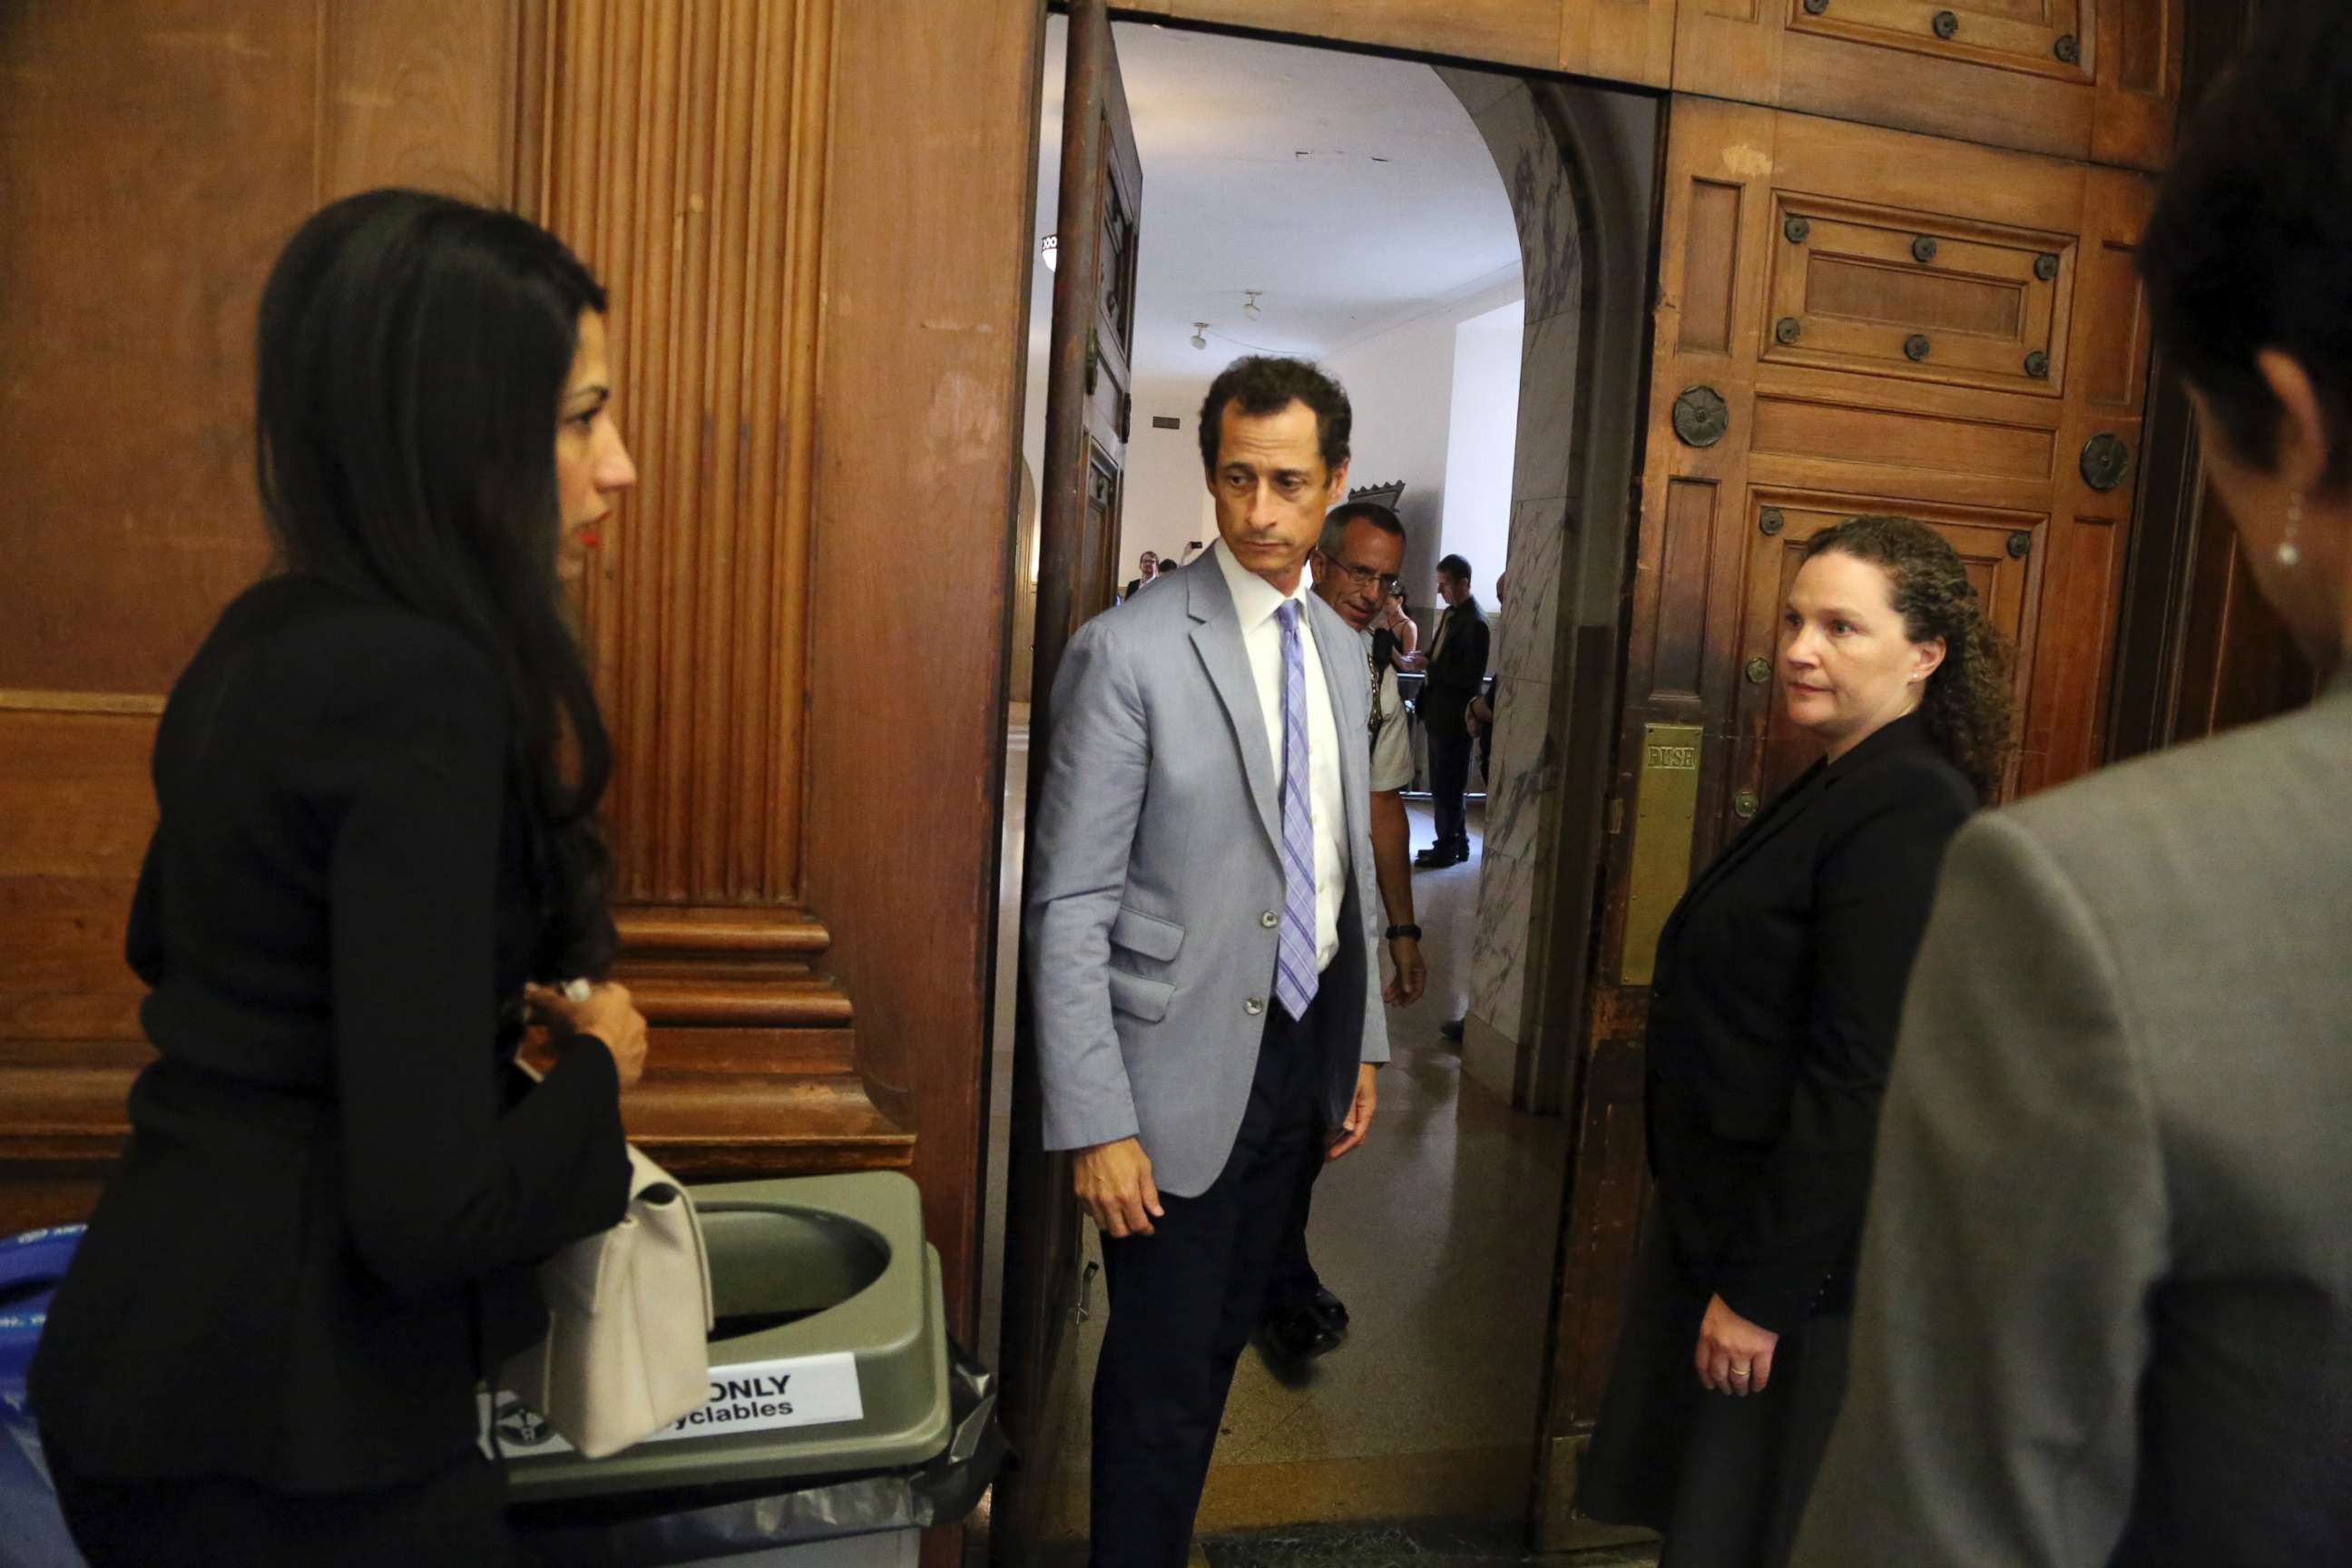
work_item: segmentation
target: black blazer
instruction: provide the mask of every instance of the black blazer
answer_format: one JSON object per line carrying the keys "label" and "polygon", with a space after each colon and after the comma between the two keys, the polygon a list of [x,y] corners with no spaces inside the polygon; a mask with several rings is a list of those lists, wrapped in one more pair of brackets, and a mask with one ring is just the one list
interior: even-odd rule
{"label": "black blazer", "polygon": [[505,1076],[502,1013],[525,979],[538,930],[507,784],[505,706],[489,660],[457,634],[403,611],[356,600],[308,577],[257,585],[228,609],[174,689],[158,731],[152,773],[162,811],[131,912],[130,960],[152,988],[142,1020],[159,1055],[131,1090],[132,1137],[55,1300],[31,1375],[34,1410],[47,1438],[79,1473],[110,1479],[228,1475],[291,1492],[389,1487],[447,1465],[476,1439],[478,1373],[545,1330],[529,1264],[621,1218],[628,1178],[611,1055],[585,1041],[528,1093]]}
{"label": "black blazer", "polygon": [[1887,724],[1832,765],[1819,763],[1777,797],[1688,889],[1662,931],[1645,1042],[1649,1152],[1664,1214],[1685,1279],[1762,1327],[1785,1333],[1811,1311],[1844,1307],[1867,1192],[1878,1111],[1889,1075],[1904,992],[1927,922],[1947,844],[1978,804],[1975,789],[1913,716]]}
{"label": "black blazer", "polygon": [[[1490,650],[1490,628],[1475,598],[1466,598],[1461,605],[1449,608],[1440,619],[1444,641],[1430,657],[1419,705],[1424,714],[1452,715],[1450,731],[1461,730],[1460,719],[1481,689],[1486,671]],[[1444,627],[1450,617],[1450,630]]]}

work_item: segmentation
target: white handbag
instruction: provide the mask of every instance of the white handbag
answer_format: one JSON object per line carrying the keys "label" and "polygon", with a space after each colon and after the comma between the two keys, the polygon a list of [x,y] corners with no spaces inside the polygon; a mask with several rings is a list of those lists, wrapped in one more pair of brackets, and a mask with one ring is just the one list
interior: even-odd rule
{"label": "white handbag", "polygon": [[715,1322],[708,1258],[698,1215],[688,1190],[632,1145],[627,1149],[632,1173],[627,1210],[616,1226],[570,1245],[540,1267],[539,1279],[552,1320],[545,1341],[509,1360],[501,1381],[583,1456],[598,1458],[628,1447],[683,1418],[709,1399],[708,1333]]}

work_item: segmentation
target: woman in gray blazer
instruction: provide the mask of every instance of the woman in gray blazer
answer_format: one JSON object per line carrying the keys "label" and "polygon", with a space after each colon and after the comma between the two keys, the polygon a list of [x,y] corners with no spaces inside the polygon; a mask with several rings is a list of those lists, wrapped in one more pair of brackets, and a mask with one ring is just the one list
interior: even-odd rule
{"label": "woman in gray blazer", "polygon": [[2280,5],[2192,122],[2139,249],[2159,343],[2196,400],[2206,467],[2261,590],[2331,684],[2309,710],[2129,764],[1979,820],[1955,841],[1908,999],[1884,1121],[1862,1263],[1849,1400],[1803,1531],[1797,1561],[1809,1565],[2340,1564],[2352,1561],[2352,29],[2336,4]]}

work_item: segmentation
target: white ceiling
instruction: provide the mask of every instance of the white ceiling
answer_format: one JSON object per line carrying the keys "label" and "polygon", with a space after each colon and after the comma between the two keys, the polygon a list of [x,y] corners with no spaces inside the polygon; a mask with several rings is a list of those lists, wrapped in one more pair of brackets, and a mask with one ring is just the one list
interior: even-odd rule
{"label": "white ceiling", "polygon": [[[1253,348],[1319,358],[1450,302],[1519,279],[1519,253],[1510,203],[1484,142],[1459,100],[1428,65],[1122,21],[1113,31],[1143,168],[1135,376],[1138,383],[1204,378]],[[1038,237],[1055,228],[1067,22],[1056,15],[1049,19],[1039,169]],[[1032,352],[1042,354],[1051,314],[1050,278],[1036,267],[1032,299]],[[1263,289],[1259,320],[1244,318],[1244,289]],[[1189,346],[1194,321],[1208,321],[1206,352]]]}

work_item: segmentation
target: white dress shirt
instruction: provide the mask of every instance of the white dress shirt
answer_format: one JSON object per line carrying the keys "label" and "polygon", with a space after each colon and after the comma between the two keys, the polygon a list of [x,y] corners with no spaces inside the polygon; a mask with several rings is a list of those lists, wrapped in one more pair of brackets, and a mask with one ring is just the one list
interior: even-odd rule
{"label": "white dress shirt", "polygon": [[1221,543],[1213,550],[1233,596],[1261,706],[1277,790],[1283,776],[1282,629],[1276,614],[1284,602],[1297,603],[1307,710],[1310,827],[1314,840],[1318,969],[1327,968],[1338,952],[1339,915],[1346,863],[1344,799],[1337,729],[1327,679],[1313,633],[1307,574],[1302,567],[1298,584],[1288,596],[1242,566]]}

